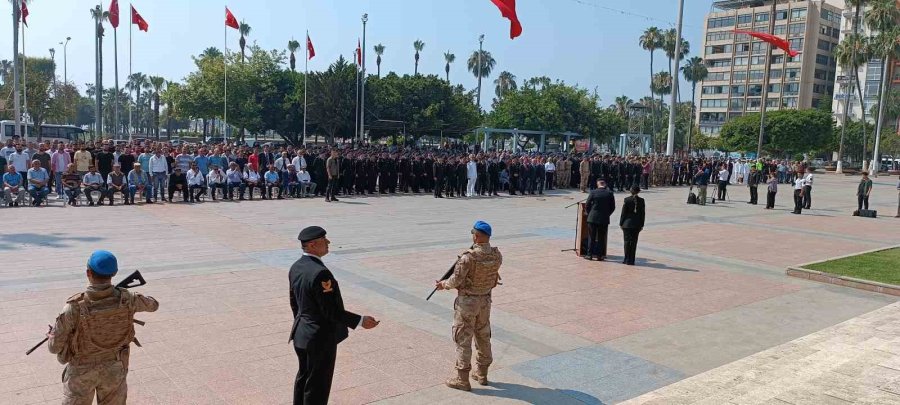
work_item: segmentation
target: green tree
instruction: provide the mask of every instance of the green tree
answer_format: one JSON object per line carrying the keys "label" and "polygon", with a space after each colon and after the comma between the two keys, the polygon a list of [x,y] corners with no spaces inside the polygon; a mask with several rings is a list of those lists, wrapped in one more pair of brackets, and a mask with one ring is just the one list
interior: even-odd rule
{"label": "green tree", "polygon": [[[767,112],[765,131],[767,135],[762,149],[776,156],[820,151],[828,146],[828,142],[832,139],[833,123],[830,113],[814,109],[804,110],[783,110]],[[725,123],[720,134],[723,149],[730,151],[752,151],[756,149],[760,124],[760,113],[753,113],[732,119]]]}
{"label": "green tree", "polygon": [[300,48],[300,43],[297,41],[292,39],[288,43],[288,49],[290,53],[290,65],[291,71],[295,71],[296,60],[295,55],[296,51]]}
{"label": "green tree", "polygon": [[150,85],[147,75],[140,72],[134,72],[128,78],[125,87],[128,91],[134,93],[136,98],[134,102],[135,110],[132,114],[134,115],[134,122],[138,124],[133,129],[139,131],[142,114],[141,105],[142,107],[141,99],[142,91],[149,89]]}
{"label": "green tree", "polygon": [[19,66],[20,71],[24,72],[25,82],[25,92],[28,103],[28,112],[32,119],[35,125],[38,139],[41,139],[41,131],[40,127],[51,113],[54,105],[51,93],[53,81],[55,74],[55,64],[48,58],[33,58],[20,55],[19,58],[20,63],[24,61],[25,66]]}
{"label": "green tree", "polygon": [[446,62],[445,67],[446,79],[448,83],[450,82],[449,78],[450,64],[454,62],[455,62],[456,56],[448,50],[444,55],[445,61]]}
{"label": "green tree", "polygon": [[[889,69],[893,61],[900,57],[900,27],[898,23],[900,19],[900,8],[894,0],[872,0],[870,8],[865,17],[867,25],[878,32],[877,36],[870,40],[870,54],[880,59],[882,63],[882,74],[879,87],[879,105],[883,105],[887,94]],[[872,112],[876,119],[875,147],[873,154],[873,174],[877,175],[877,171],[880,167],[879,148],[882,132],[883,121],[880,113]]]}
{"label": "green tree", "polygon": [[333,143],[336,138],[342,131],[348,134],[352,132],[354,118],[353,113],[354,109],[353,90],[355,79],[355,68],[341,56],[337,61],[330,65],[328,69],[323,72],[311,73],[309,79],[309,90],[313,96],[308,99],[313,100],[309,105],[309,120],[315,124],[324,134],[328,143]]}
{"label": "green tree", "polygon": [[[648,27],[639,38],[639,43],[641,47],[649,52],[650,56],[650,82],[651,96],[653,96],[653,83],[655,71],[653,66],[654,60],[654,55],[656,50],[664,47],[664,33],[657,27]],[[654,119],[653,128],[653,132],[656,133],[656,124]],[[655,117],[658,112],[658,110],[654,109],[652,111]]]}
{"label": "green tree", "polygon": [[160,93],[166,82],[164,78],[157,76],[150,76],[149,79],[152,87],[154,100],[154,120],[153,124],[154,134],[158,141],[160,137]]}
{"label": "green tree", "polygon": [[687,142],[687,152],[690,153],[691,149],[691,139],[693,132],[693,122],[694,112],[696,109],[695,103],[696,97],[696,89],[697,83],[701,82],[707,78],[708,72],[706,64],[702,58],[695,56],[688,60],[686,64],[681,68],[685,79],[691,83],[691,116]]}
{"label": "green tree", "polygon": [[414,74],[418,76],[418,67],[420,56],[420,52],[424,49],[425,43],[422,41],[417,39],[413,44],[415,52],[414,58],[415,60]]}
{"label": "green tree", "polygon": [[478,83],[477,104],[480,109],[481,101],[481,83],[483,78],[489,77],[491,72],[497,63],[488,51],[481,50],[479,51],[474,51],[467,61],[467,68],[476,78]]}
{"label": "green tree", "polygon": [[379,43],[380,44],[378,44],[374,46],[374,50],[377,56],[376,60],[377,70],[377,76],[381,78],[380,71],[380,67],[382,60],[382,56],[385,50],[385,46]]}
{"label": "green tree", "polygon": [[494,80],[495,88],[495,92],[498,99],[503,98],[504,94],[506,94],[517,89],[516,76],[511,73],[507,71],[504,71],[499,74],[498,78]]}
{"label": "green tree", "polygon": [[629,108],[635,103],[632,99],[625,95],[622,95],[615,98],[615,103],[609,107],[618,115],[625,120],[627,120],[629,116]]}
{"label": "green tree", "polygon": [[[859,65],[866,62],[867,58],[858,55],[857,51],[862,51],[861,55],[864,55],[866,46],[863,42],[864,38],[859,33],[859,28],[861,22],[860,15],[864,0],[845,0],[846,7],[853,7],[855,11],[854,17],[851,22],[852,30],[852,34],[846,36],[834,51],[838,63],[845,71],[850,69],[850,80],[842,85],[846,88],[843,99],[845,105],[842,116],[840,142],[838,148],[838,155],[836,173],[842,173],[843,161],[847,122],[849,113],[849,108],[851,87],[850,83],[854,83],[858,86],[857,74]],[[863,101],[863,97],[859,97],[859,102]]]}
{"label": "green tree", "polygon": [[246,37],[248,37],[251,31],[251,27],[247,24],[242,21],[239,25],[239,29],[240,37],[239,44],[241,51],[241,60],[242,64],[245,60]]}

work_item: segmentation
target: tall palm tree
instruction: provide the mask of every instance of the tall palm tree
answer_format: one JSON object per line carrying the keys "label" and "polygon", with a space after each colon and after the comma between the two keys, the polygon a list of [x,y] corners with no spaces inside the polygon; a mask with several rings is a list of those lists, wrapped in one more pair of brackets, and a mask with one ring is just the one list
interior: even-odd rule
{"label": "tall palm tree", "polygon": [[448,50],[444,55],[445,60],[446,64],[445,65],[446,79],[449,84],[449,78],[450,64],[454,62],[455,62],[455,60],[456,56]]}
{"label": "tall palm tree", "polygon": [[413,45],[415,50],[415,64],[414,75],[418,75],[418,67],[420,56],[420,52],[424,49],[425,43],[420,40],[416,40]]}
{"label": "tall palm tree", "polygon": [[629,109],[635,102],[626,95],[622,95],[615,98],[615,103],[611,106],[618,116],[619,115],[622,119],[627,119],[629,114]]}
{"label": "tall palm tree", "polygon": [[708,70],[704,60],[700,57],[696,56],[689,59],[686,64],[682,68],[682,72],[686,80],[691,83],[692,96],[691,101],[691,112],[690,123],[686,147],[688,154],[690,154],[691,148],[691,144],[692,132],[694,124],[694,117],[696,108],[695,104],[696,96],[696,89],[697,83],[705,80],[708,75]]}
{"label": "tall palm tree", "polygon": [[223,55],[221,51],[218,48],[214,47],[208,47],[200,54],[200,58],[211,58],[222,57]]}
{"label": "tall palm tree", "polygon": [[506,93],[517,90],[516,76],[511,73],[507,71],[504,71],[499,74],[498,78],[494,81],[495,86],[495,91],[498,99],[502,99]]}
{"label": "tall palm tree", "polygon": [[245,57],[246,37],[251,33],[251,27],[247,24],[242,21],[239,25],[239,29],[240,37],[239,44],[241,51],[241,61],[243,64]]}
{"label": "tall palm tree", "polygon": [[385,46],[379,43],[380,44],[378,44],[374,46],[374,50],[377,56],[376,60],[377,70],[377,75],[380,79],[380,65],[382,61],[382,56],[385,50]]}
{"label": "tall palm tree", "polygon": [[104,20],[108,19],[109,15],[109,11],[103,11],[99,4],[90,10],[91,17],[95,20],[95,59],[96,81],[98,87],[96,97],[96,131],[95,136],[101,134],[103,129],[102,120],[103,122],[103,90],[102,85],[103,81],[102,77],[103,71],[103,52],[102,39],[104,35],[104,29],[103,24]]}
{"label": "tall palm tree", "polygon": [[[868,37],[858,33],[847,34],[834,51],[837,62],[845,71],[849,70],[850,74],[849,82],[846,84],[845,99],[845,113],[842,119],[842,132],[841,141],[839,147],[838,169],[842,171],[842,164],[843,150],[847,118],[849,114],[850,94],[852,87],[856,87],[858,92],[858,100],[862,104],[864,99],[862,93],[857,72],[860,66],[868,62],[869,56],[869,44]],[[862,120],[865,121],[865,109],[861,107],[862,113]],[[860,126],[865,134],[865,125]]]}
{"label": "tall palm tree", "polygon": [[866,23],[874,30],[878,31],[878,35],[870,41],[870,54],[881,59],[882,63],[882,76],[880,80],[878,110],[872,114],[876,117],[875,147],[873,153],[873,161],[871,167],[871,174],[877,176],[880,166],[879,151],[883,120],[885,99],[887,92],[888,72],[893,60],[900,58],[900,26],[898,22],[900,18],[900,8],[894,0],[874,0],[865,17]]}
{"label": "tall palm tree", "polygon": [[151,76],[149,78],[153,91],[154,100],[155,104],[154,111],[154,122],[153,122],[155,133],[156,139],[159,140],[160,136],[160,93],[166,81],[164,78],[157,76]]}
{"label": "tall palm tree", "polygon": [[0,60],[0,78],[6,85],[10,80],[6,78],[11,74],[12,70],[13,64],[10,60]]}
{"label": "tall palm tree", "polygon": [[136,116],[134,122],[137,127],[133,129],[141,128],[142,120],[141,121],[142,113],[142,95],[141,91],[149,88],[150,84],[147,75],[140,72],[135,72],[129,76],[125,88],[134,93],[136,98],[134,102],[136,111]]}
{"label": "tall palm tree", "polygon": [[[479,51],[477,50],[472,53],[467,62],[467,69],[477,78],[478,84],[478,104],[480,107],[480,97],[481,83],[483,78],[489,77],[491,72],[497,63],[489,52],[483,50]],[[479,59],[481,63],[479,69]]]}
{"label": "tall palm tree", "polygon": [[167,141],[171,141],[172,129],[172,124],[173,118],[177,116],[178,114],[176,110],[177,103],[177,99],[181,90],[180,84],[178,83],[170,81],[166,83],[166,88],[162,95],[163,100],[166,104],[167,122],[166,120],[167,136]]}
{"label": "tall palm tree", "polygon": [[[838,62],[845,70],[850,69],[850,79],[845,85],[846,88],[844,96],[844,112],[842,116],[841,133],[836,169],[836,173],[841,174],[843,166],[843,154],[847,119],[849,114],[849,110],[851,86],[854,82],[857,75],[858,64],[854,63],[856,59],[853,49],[855,46],[846,45],[842,42],[835,51]],[[855,15],[851,22],[852,26],[852,36],[859,36],[859,30],[860,16],[861,9],[865,0],[845,0],[846,6],[855,8]],[[850,40],[851,34],[845,37],[845,41]],[[860,98],[859,102],[862,103],[864,99]],[[845,62],[841,62],[841,56]],[[844,54],[839,57],[840,52]],[[858,38],[854,40],[858,42]],[[865,124],[861,127],[865,128]]]}
{"label": "tall palm tree", "polygon": [[290,67],[292,71],[295,71],[296,60],[295,56],[295,52],[299,49],[300,45],[299,41],[293,40],[288,41],[288,49],[290,53]]}
{"label": "tall palm tree", "polygon": [[[671,94],[672,86],[672,77],[666,72],[660,72],[656,74],[655,73],[651,87],[652,92],[659,95],[659,100],[658,105],[661,109],[664,104],[663,97],[666,95]],[[655,141],[657,133],[653,133],[654,139]],[[661,115],[657,118],[661,119]],[[654,124],[654,132],[656,127]],[[660,148],[655,149],[660,151]]]}
{"label": "tall palm tree", "polygon": [[[675,51],[677,39],[677,33],[675,29],[670,29],[665,32],[663,43],[666,55],[669,62],[668,69],[670,76],[677,77],[677,72],[672,72],[675,60]],[[677,60],[680,62],[690,51],[690,45],[688,41],[682,38],[680,53]],[[678,98],[680,102],[680,88],[679,90]]]}
{"label": "tall palm tree", "polygon": [[[639,43],[642,48],[650,53],[650,76],[651,98],[653,94],[652,90],[654,73],[654,69],[653,64],[655,51],[663,47],[664,36],[662,31],[657,27],[653,26],[646,29],[639,39]],[[656,133],[656,121],[654,118],[653,123],[653,132]],[[655,116],[658,112],[654,109],[651,110]],[[652,109],[655,104],[654,104],[650,105]]]}

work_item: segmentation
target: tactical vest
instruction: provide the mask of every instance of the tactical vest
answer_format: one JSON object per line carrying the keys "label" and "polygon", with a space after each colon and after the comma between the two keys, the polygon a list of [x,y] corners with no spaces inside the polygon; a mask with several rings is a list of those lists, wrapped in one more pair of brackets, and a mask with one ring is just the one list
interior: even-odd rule
{"label": "tactical vest", "polygon": [[115,288],[113,294],[109,297],[94,301],[90,299],[87,293],[81,293],[71,297],[68,303],[75,307],[78,314],[78,318],[72,342],[73,361],[82,363],[115,359],[119,358],[119,354],[134,340],[135,334],[133,324],[134,312],[133,297],[131,293],[124,289]]}
{"label": "tactical vest", "polygon": [[460,291],[460,295],[488,295],[494,287],[498,284],[499,278],[499,270],[501,263],[501,255],[499,249],[494,246],[486,250],[482,249],[470,249],[465,253],[474,264],[473,268],[468,272],[464,286]]}

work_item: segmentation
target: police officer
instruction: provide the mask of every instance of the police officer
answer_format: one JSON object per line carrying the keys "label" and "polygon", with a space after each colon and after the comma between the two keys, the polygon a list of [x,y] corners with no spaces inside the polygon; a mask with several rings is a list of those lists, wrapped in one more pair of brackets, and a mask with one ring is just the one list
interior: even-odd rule
{"label": "police officer", "polygon": [[631,196],[625,198],[620,218],[620,226],[622,230],[624,239],[624,247],[625,255],[622,263],[628,265],[634,265],[639,234],[644,226],[646,212],[646,208],[644,199],[638,196],[641,190],[637,185],[631,188]]}
{"label": "police officer", "polygon": [[64,396],[63,405],[91,404],[96,399],[99,405],[126,403],[129,348],[135,336],[133,324],[134,312],[153,312],[158,309],[159,303],[151,297],[112,286],[111,279],[118,271],[117,258],[109,251],[99,250],[92,253],[87,263],[86,275],[90,284],[85,291],[69,297],[52,330],[48,333],[50,353],[56,354],[59,362],[66,365],[63,375]]}
{"label": "police officer", "polygon": [[290,337],[299,361],[299,367],[294,386],[294,404],[326,404],[330,393],[335,365],[337,345],[348,337],[348,328],[356,329],[359,325],[366,329],[375,328],[380,322],[369,316],[361,316],[345,310],[337,281],[323,262],[321,258],[328,254],[330,241],[326,237],[326,230],[317,226],[310,226],[302,230],[298,236],[304,253],[302,257],[293,264],[289,272],[290,290],[290,303],[294,318]]}
{"label": "police officer", "polygon": [[[458,294],[454,306],[453,336],[457,351],[456,367],[457,375],[447,381],[446,385],[451,388],[467,391],[471,390],[469,379],[471,370],[471,378],[483,386],[488,384],[487,376],[489,367],[492,362],[490,318],[491,292],[500,279],[499,270],[502,263],[502,256],[499,249],[490,245],[492,230],[490,225],[482,221],[478,221],[473,225],[472,234],[473,246],[460,255],[451,276],[447,280],[434,282],[437,290],[450,289],[458,289]],[[471,365],[473,336],[475,341],[476,357],[476,367],[473,371]]]}

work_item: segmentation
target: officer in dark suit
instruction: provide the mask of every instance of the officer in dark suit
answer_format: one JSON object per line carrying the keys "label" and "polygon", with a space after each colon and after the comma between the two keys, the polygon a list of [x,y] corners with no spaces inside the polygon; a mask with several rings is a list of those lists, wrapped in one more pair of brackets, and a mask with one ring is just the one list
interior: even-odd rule
{"label": "officer in dark suit", "polygon": [[607,189],[605,180],[597,180],[597,189],[591,191],[586,201],[586,210],[588,214],[587,220],[589,228],[589,249],[588,254],[583,257],[588,260],[605,260],[607,251],[607,240],[609,221],[610,216],[615,210],[615,199],[613,193]]}
{"label": "officer in dark suit", "polygon": [[345,310],[337,281],[322,261],[322,257],[328,254],[330,241],[326,237],[326,230],[317,226],[312,226],[303,229],[298,236],[304,253],[302,257],[293,264],[289,272],[290,290],[290,303],[294,318],[290,337],[299,360],[299,367],[294,386],[294,404],[327,404],[333,378],[336,356],[337,345],[348,337],[348,328],[356,329],[359,325],[366,329],[374,328],[380,322],[369,316],[361,316]]}
{"label": "officer in dark suit", "polygon": [[624,201],[620,219],[620,226],[623,232],[624,238],[624,245],[625,255],[623,263],[627,265],[635,265],[636,250],[639,234],[644,226],[645,218],[645,202],[643,198],[639,197],[640,187],[636,186],[631,188],[631,196],[625,198]]}

